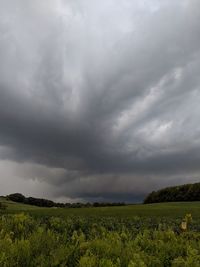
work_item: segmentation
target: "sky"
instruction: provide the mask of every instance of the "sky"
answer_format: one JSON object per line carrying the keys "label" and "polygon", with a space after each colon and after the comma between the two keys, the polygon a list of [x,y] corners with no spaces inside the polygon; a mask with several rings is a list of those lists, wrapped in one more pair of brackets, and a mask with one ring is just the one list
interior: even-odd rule
{"label": "sky", "polygon": [[163,187],[200,181],[200,0],[125,0],[121,1],[113,0],[0,0],[0,195],[19,192],[29,196],[41,197],[64,202],[109,201],[140,202],[149,192]]}

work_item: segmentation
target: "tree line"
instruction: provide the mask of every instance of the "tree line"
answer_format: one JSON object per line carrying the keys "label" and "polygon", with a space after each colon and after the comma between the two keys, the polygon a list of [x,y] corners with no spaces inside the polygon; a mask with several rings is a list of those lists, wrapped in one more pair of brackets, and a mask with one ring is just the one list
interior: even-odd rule
{"label": "tree line", "polygon": [[116,206],[123,206],[126,204],[122,202],[113,203],[103,202],[85,203],[79,203],[81,202],[73,203],[58,203],[51,200],[44,199],[42,198],[26,197],[20,193],[13,193],[15,194],[11,194],[6,197],[9,200],[20,203],[32,205],[42,207],[52,207],[71,208],[92,207],[97,207]]}
{"label": "tree line", "polygon": [[200,183],[197,183],[193,184],[186,184],[177,186],[169,187],[156,191],[151,192],[144,200],[144,204],[151,203],[168,202],[172,202],[191,201],[200,201]]}

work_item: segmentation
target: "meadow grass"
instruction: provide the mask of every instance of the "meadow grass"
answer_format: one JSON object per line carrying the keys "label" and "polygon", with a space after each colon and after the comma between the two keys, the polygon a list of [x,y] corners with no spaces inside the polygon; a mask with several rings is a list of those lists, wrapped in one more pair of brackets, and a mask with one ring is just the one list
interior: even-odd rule
{"label": "meadow grass", "polygon": [[76,216],[81,216],[92,217],[90,216],[99,217],[120,217],[124,218],[125,217],[129,218],[137,216],[142,217],[163,217],[178,218],[183,217],[186,213],[191,213],[194,219],[200,219],[200,202],[185,202],[167,203],[145,204],[146,205],[140,204],[115,207],[101,207],[79,208],[44,208],[23,204],[17,203],[3,199],[0,199],[0,201],[7,205],[7,209],[2,212],[9,213],[13,213],[24,212],[37,217],[44,216],[57,216],[61,217]]}
{"label": "meadow grass", "polygon": [[[149,204],[145,205],[141,204],[113,207],[69,208],[42,208],[8,201],[4,198],[0,198],[0,201],[7,205],[6,210],[0,210],[0,231],[0,266],[17,267],[34,267],[38,266],[47,267],[63,266],[74,267],[178,267],[200,267],[200,202],[189,202]],[[181,227],[186,222],[185,218],[191,218],[191,222],[185,228]]]}

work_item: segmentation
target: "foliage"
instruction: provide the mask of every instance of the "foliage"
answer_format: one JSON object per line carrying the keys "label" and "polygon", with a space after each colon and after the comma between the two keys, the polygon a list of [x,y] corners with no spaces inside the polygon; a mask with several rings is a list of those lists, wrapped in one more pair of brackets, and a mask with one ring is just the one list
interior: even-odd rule
{"label": "foliage", "polygon": [[13,193],[15,194],[11,194],[7,196],[8,199],[12,201],[26,204],[33,205],[41,207],[52,207],[56,204],[53,201],[40,198],[26,197],[23,195],[19,193]]}
{"label": "foliage", "polygon": [[157,191],[154,191],[147,196],[144,201],[144,204],[151,203],[167,202],[186,201],[200,201],[200,183],[196,183],[194,184],[187,184],[178,186],[170,187],[165,188]]}
{"label": "foliage", "polygon": [[126,204],[122,202],[116,203],[108,203],[104,202],[100,203],[96,202],[92,204],[90,203],[56,203],[50,200],[44,199],[42,198],[26,197],[20,193],[15,193],[7,196],[7,199],[15,202],[22,203],[30,205],[32,205],[40,207],[52,207],[71,208],[92,207],[97,207],[116,206],[123,206]]}
{"label": "foliage", "polygon": [[6,209],[6,205],[0,202],[0,210],[5,210]]}
{"label": "foliage", "polygon": [[81,267],[150,267],[170,266],[177,267],[179,266],[192,267],[200,266],[200,232],[196,227],[200,221],[191,220],[191,216],[187,214],[184,219],[192,226],[185,232],[181,231],[180,227],[181,219],[149,218],[131,217],[133,218],[100,217],[70,217],[65,218],[59,217],[51,217],[41,216],[36,218],[24,213],[0,216],[0,266],[7,267],[24,267],[29,266],[54,267],[58,266]]}
{"label": "foliage", "polygon": [[26,198],[25,197],[25,196],[20,193],[13,193],[15,194],[11,194],[7,196],[8,199],[15,202],[24,203]]}

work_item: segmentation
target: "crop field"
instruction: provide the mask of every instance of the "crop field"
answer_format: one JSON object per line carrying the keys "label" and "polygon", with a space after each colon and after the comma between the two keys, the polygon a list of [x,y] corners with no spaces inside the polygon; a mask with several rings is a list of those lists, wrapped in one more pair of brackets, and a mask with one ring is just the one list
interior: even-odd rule
{"label": "crop field", "polygon": [[35,216],[57,216],[61,217],[76,216],[81,216],[110,217],[125,218],[129,218],[137,216],[146,217],[159,217],[178,218],[182,218],[186,214],[191,212],[193,219],[200,219],[200,202],[185,202],[167,203],[145,204],[147,205],[139,204],[131,205],[115,207],[109,207],[75,208],[42,208],[25,204],[21,204],[10,201],[5,200],[4,198],[0,198],[0,201],[7,206],[6,213],[10,213],[25,212]]}
{"label": "crop field", "polygon": [[80,267],[161,267],[163,266],[196,267],[200,266],[200,202],[182,203],[169,203],[142,205],[142,204],[119,207],[77,208],[41,208],[8,201],[3,198],[0,201],[7,206],[6,210],[0,210],[0,267],[32,267],[36,266],[41,267],[59,267],[57,266]]}

